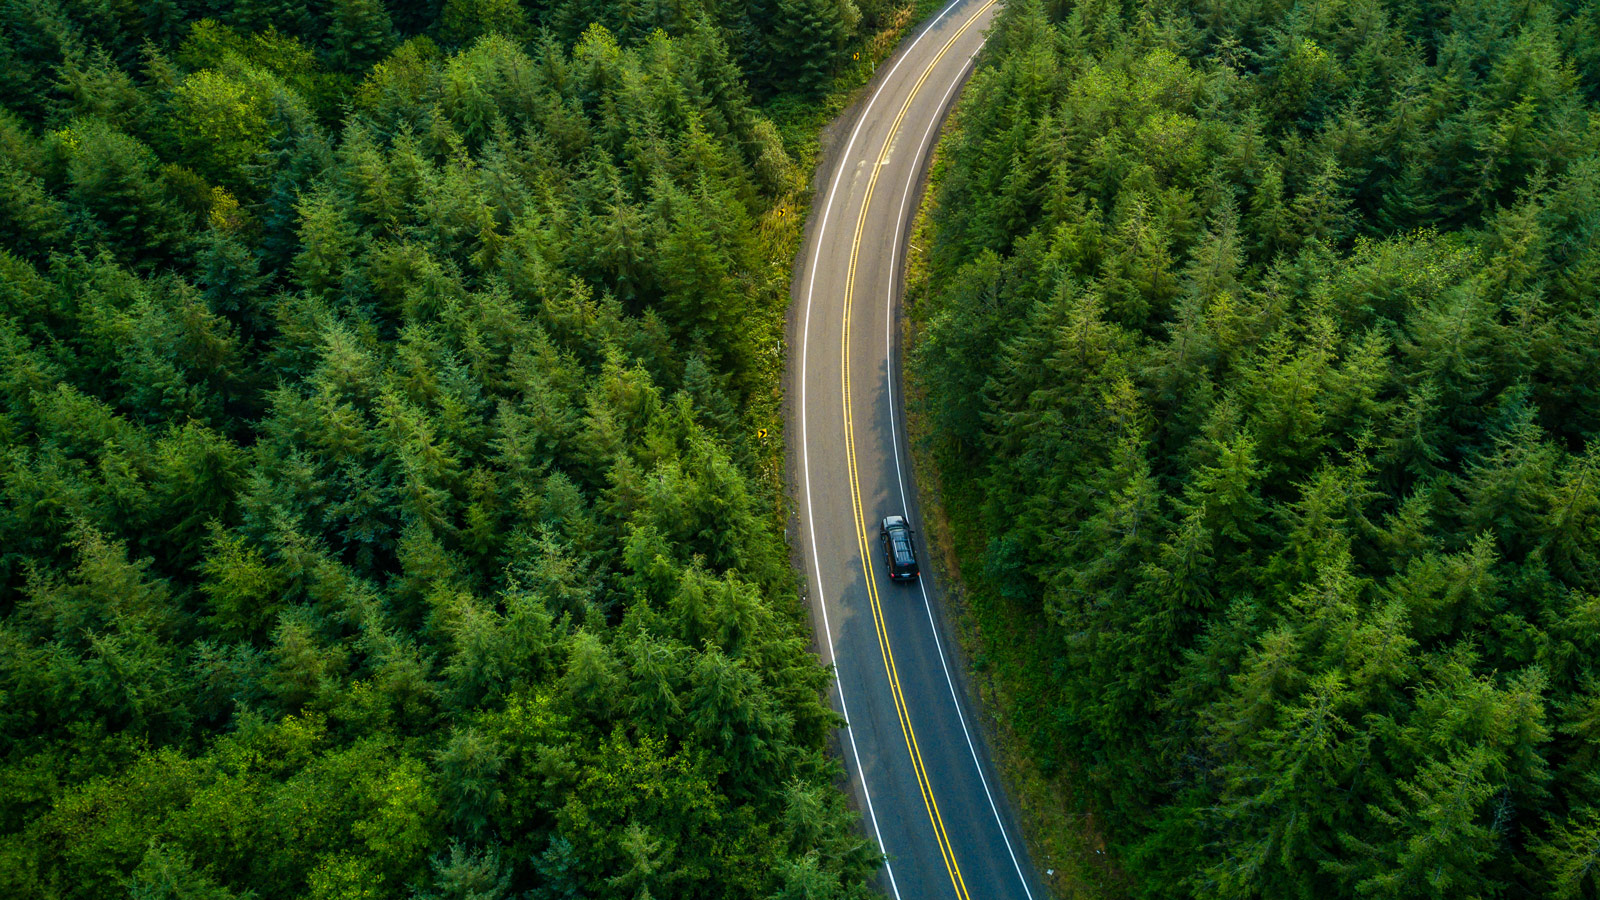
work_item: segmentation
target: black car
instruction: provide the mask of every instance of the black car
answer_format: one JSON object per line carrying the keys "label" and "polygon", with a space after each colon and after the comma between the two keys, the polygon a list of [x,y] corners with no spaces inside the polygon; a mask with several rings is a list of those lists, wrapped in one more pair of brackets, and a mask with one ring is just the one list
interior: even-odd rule
{"label": "black car", "polygon": [[881,525],[880,538],[884,551],[890,577],[894,580],[914,580],[919,576],[919,569],[911,530],[905,518],[901,516],[890,516],[883,519]]}

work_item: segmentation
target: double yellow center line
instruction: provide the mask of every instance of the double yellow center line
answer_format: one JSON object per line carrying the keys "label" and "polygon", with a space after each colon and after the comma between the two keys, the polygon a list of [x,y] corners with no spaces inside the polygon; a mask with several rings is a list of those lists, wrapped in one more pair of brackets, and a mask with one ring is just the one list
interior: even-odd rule
{"label": "double yellow center line", "polygon": [[880,172],[910,107],[935,69],[952,47],[998,0],[988,0],[948,39],[925,69],[909,93],[892,124],[870,176],[856,227],[849,259],[843,308],[842,367],[845,446],[853,511],[865,582],[880,649],[900,724],[922,797],[940,849],[946,869],[959,900],[970,900],[952,844],[947,834],[920,751],[896,669],[890,640],[872,570],[872,556],[859,479],[851,404],[850,350],[850,322],[858,259],[868,212]]}

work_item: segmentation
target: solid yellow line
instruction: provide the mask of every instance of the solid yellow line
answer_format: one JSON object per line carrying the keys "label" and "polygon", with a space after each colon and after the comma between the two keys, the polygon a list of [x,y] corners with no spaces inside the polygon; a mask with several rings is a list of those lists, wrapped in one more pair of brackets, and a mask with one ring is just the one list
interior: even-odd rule
{"label": "solid yellow line", "polygon": [[850,398],[849,335],[850,314],[857,266],[866,217],[881,168],[909,109],[933,71],[958,39],[998,0],[990,0],[965,22],[937,53],[913,87],[892,124],[869,179],[855,233],[848,266],[845,294],[842,347],[843,361],[842,371],[847,465],[849,469],[851,496],[859,548],[875,627],[893,698],[918,784],[952,885],[961,900],[971,900],[936,802],[901,687],[878,592],[871,572],[870,551],[859,481]]}

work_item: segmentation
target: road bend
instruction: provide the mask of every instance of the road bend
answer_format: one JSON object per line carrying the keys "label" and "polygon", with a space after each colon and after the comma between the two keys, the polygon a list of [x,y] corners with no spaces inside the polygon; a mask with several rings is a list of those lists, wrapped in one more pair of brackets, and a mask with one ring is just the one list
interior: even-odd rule
{"label": "road bend", "polygon": [[824,659],[836,668],[833,702],[848,721],[840,739],[855,799],[886,859],[881,888],[897,900],[1047,900],[1000,787],[945,630],[940,585],[926,564],[919,582],[895,583],[888,579],[878,541],[878,522],[888,514],[905,514],[919,533],[921,520],[907,452],[901,391],[896,379],[899,330],[896,324],[908,225],[939,124],[968,73],[998,7],[995,0],[955,0],[916,32],[887,63],[841,134],[842,147],[818,178],[820,198],[813,210],[790,318],[790,441],[799,513],[799,531],[813,620]]}

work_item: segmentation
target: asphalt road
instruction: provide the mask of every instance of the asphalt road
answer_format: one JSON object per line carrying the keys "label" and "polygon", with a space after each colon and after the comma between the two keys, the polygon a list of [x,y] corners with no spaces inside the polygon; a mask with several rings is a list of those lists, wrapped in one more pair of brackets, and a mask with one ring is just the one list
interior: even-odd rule
{"label": "asphalt road", "polygon": [[878,522],[886,515],[904,513],[921,532],[897,376],[897,314],[907,227],[940,121],[965,77],[998,8],[994,0],[956,0],[906,41],[838,132],[839,147],[821,173],[790,319],[790,437],[799,513],[799,533],[814,624],[824,659],[837,669],[833,701],[848,722],[840,741],[856,800],[887,859],[881,885],[888,896],[905,900],[928,898],[1046,900],[993,767],[943,621],[943,596],[927,564],[918,583],[890,582],[878,539]]}

